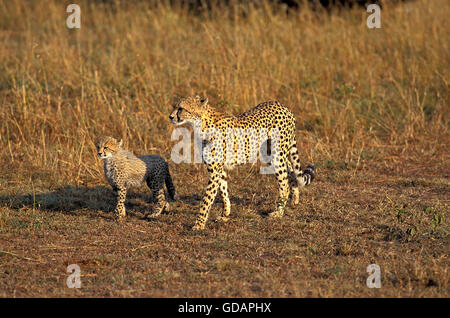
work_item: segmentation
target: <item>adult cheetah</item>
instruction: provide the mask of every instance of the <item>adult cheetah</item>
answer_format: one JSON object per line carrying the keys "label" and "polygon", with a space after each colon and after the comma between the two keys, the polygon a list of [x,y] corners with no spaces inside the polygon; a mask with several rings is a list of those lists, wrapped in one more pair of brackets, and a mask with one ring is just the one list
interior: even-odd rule
{"label": "adult cheetah", "polygon": [[117,195],[117,204],[115,210],[116,217],[120,219],[126,216],[125,206],[125,202],[127,191],[130,187],[139,187],[145,182],[152,191],[154,200],[156,200],[156,205],[153,210],[153,213],[146,213],[146,218],[158,216],[165,210],[169,210],[169,204],[166,200],[163,187],[165,183],[171,201],[176,199],[176,194],[175,190],[167,162],[158,155],[135,156],[132,152],[122,149],[122,140],[118,141],[114,138],[110,137],[101,137],[96,144],[98,155],[104,162],[105,177]]}
{"label": "adult cheetah", "polygon": [[203,159],[207,167],[209,178],[206,193],[203,199],[200,211],[193,229],[204,229],[210,209],[219,189],[224,203],[224,209],[218,219],[227,221],[230,211],[230,202],[228,194],[227,177],[226,169],[231,168],[235,165],[254,161],[255,157],[260,151],[260,147],[267,141],[273,151],[270,161],[277,178],[279,190],[279,198],[274,211],[269,213],[270,217],[282,217],[290,192],[293,205],[299,203],[299,186],[305,186],[311,183],[315,176],[315,168],[313,164],[309,164],[304,171],[300,170],[299,158],[295,135],[295,118],[291,111],[280,103],[276,101],[263,102],[247,112],[235,116],[224,114],[216,110],[208,104],[208,99],[196,96],[181,99],[174,104],[174,109],[169,117],[173,124],[178,125],[189,124],[199,130],[205,146],[203,150]]}

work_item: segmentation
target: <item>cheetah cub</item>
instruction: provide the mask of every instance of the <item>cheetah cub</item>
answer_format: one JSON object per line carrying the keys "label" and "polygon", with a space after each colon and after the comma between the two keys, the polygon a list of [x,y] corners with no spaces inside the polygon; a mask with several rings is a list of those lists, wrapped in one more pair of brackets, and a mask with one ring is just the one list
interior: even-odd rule
{"label": "cheetah cub", "polygon": [[172,201],[176,200],[176,195],[175,190],[167,162],[161,157],[157,155],[136,156],[132,153],[126,150],[122,149],[122,140],[118,141],[111,137],[102,137],[96,144],[97,154],[104,162],[105,177],[117,195],[117,204],[114,213],[118,219],[124,218],[126,214],[125,207],[125,202],[127,190],[132,187],[138,187],[146,183],[153,193],[153,199],[157,202],[152,213],[146,213],[145,218],[159,216],[164,210],[169,211],[169,204],[166,200],[163,187],[165,182],[169,197]]}

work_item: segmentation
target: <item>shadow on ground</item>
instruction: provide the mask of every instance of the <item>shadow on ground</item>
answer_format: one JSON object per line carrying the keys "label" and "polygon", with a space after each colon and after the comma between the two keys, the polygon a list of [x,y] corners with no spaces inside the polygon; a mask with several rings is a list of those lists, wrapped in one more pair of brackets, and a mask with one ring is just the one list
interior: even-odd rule
{"label": "shadow on ground", "polygon": [[[0,206],[4,206],[16,211],[34,209],[42,211],[67,214],[71,215],[90,214],[93,212],[102,212],[101,215],[105,217],[113,217],[113,212],[115,207],[116,197],[111,188],[102,186],[88,187],[65,186],[48,192],[22,194],[16,195],[0,196]],[[127,215],[142,218],[147,211],[152,209],[153,205],[153,199],[150,193],[142,193],[130,191],[127,194],[126,206]],[[179,197],[179,201],[199,209],[202,201],[202,196],[193,194],[195,195],[183,195]],[[247,200],[231,197],[230,200],[233,204],[248,204]],[[216,198],[216,203],[222,204],[220,198]]]}
{"label": "shadow on ground", "polygon": [[[111,188],[102,186],[88,187],[65,186],[51,191],[13,195],[0,195],[0,207],[6,207],[9,209],[19,211],[36,210],[54,213],[60,213],[70,215],[83,215],[95,218],[99,216],[110,219],[114,218],[113,212],[115,207],[116,197]],[[127,212],[127,216],[141,218],[148,212],[152,210],[154,203],[151,193],[139,192],[133,192],[132,190],[127,193],[127,198],[125,205]],[[197,194],[190,195],[181,195],[178,202],[182,204],[180,207],[175,201],[170,203],[171,207],[170,212],[173,213],[182,208],[183,204],[187,204],[195,211],[199,210],[203,197]],[[248,200],[231,196],[230,199],[232,205],[248,206],[253,203]],[[223,205],[219,194],[215,201],[215,205],[221,209]],[[262,217],[266,216],[269,211],[257,211]]]}
{"label": "shadow on ground", "polygon": [[[115,206],[116,198],[114,193],[110,188],[101,186],[93,187],[84,187],[67,186],[48,192],[5,196],[0,196],[0,206],[6,206],[11,209],[15,210],[32,209],[38,209],[42,211],[78,215],[84,210],[99,211],[112,215]],[[127,214],[138,216],[137,213],[144,214],[147,209],[151,208],[151,196],[148,194],[129,191],[126,202]]]}

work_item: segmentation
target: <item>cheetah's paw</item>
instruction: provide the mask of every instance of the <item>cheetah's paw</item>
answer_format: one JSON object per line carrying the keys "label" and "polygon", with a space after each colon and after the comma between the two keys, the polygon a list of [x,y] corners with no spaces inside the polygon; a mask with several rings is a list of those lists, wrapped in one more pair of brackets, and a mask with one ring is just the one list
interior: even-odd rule
{"label": "cheetah's paw", "polygon": [[278,210],[276,211],[274,211],[267,214],[268,218],[281,218],[283,216],[283,212]]}
{"label": "cheetah's paw", "polygon": [[227,216],[219,216],[214,220],[217,222],[226,222],[230,220],[231,219]]}
{"label": "cheetah's paw", "polygon": [[205,225],[203,224],[197,223],[191,228],[196,231],[199,230],[203,230],[205,227]]}

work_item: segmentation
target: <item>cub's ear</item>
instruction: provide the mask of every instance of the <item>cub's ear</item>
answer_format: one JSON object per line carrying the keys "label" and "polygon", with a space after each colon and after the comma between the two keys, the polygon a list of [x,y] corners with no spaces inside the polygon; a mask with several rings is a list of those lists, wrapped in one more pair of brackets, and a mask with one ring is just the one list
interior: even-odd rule
{"label": "cub's ear", "polygon": [[208,98],[204,97],[206,98],[201,99],[200,102],[201,106],[204,107],[208,105]]}
{"label": "cub's ear", "polygon": [[123,143],[123,141],[121,138],[119,142],[119,147],[122,147]]}

